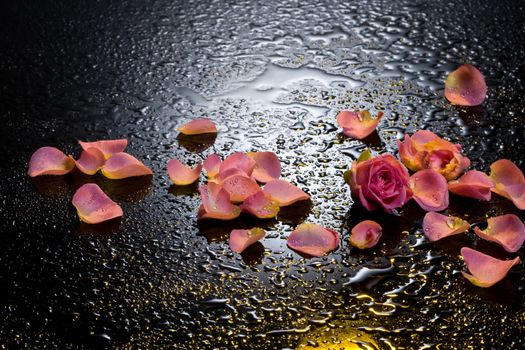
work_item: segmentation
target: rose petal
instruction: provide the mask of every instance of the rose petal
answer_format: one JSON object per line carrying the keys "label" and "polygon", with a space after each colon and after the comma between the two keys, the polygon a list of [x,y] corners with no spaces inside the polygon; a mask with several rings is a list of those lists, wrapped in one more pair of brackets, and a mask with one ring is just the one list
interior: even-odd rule
{"label": "rose petal", "polygon": [[97,148],[91,147],[86,150],[82,151],[80,158],[74,161],[78,169],[85,174],[89,175],[93,175],[100,169],[101,169],[105,162],[105,158],[103,153]]}
{"label": "rose petal", "polygon": [[80,145],[84,151],[88,150],[90,148],[96,148],[104,154],[104,159],[109,159],[112,154],[123,152],[127,146],[129,140],[125,139],[116,139],[112,140],[104,140],[92,142],[88,142],[78,141]]}
{"label": "rose petal", "polygon": [[209,119],[203,118],[199,118],[191,121],[179,127],[178,130],[182,133],[186,135],[193,135],[209,133],[217,133],[217,128],[214,122]]}
{"label": "rose petal", "polygon": [[222,173],[228,170],[233,168],[238,169],[244,172],[247,176],[251,176],[253,171],[256,164],[255,160],[249,157],[245,153],[239,152],[235,152],[230,155],[221,163],[219,173]]}
{"label": "rose petal", "polygon": [[95,224],[122,216],[123,212],[120,206],[114,202],[102,191],[98,185],[92,183],[88,183],[77,189],[72,199],[72,203],[75,207],[80,220],[89,224]]}
{"label": "rose petal", "polygon": [[188,185],[194,183],[199,177],[202,170],[202,163],[200,163],[194,168],[189,167],[181,163],[178,159],[174,158],[167,162],[167,170],[170,178],[172,182],[176,185]]}
{"label": "rose petal", "polygon": [[525,239],[525,226],[521,220],[515,214],[509,214],[487,219],[488,225],[487,230],[481,230],[477,227],[474,228],[475,233],[481,238],[490,241],[498,243],[508,252],[517,252],[521,247]]}
{"label": "rose petal", "polygon": [[351,245],[361,249],[371,248],[377,244],[382,234],[382,228],[379,224],[374,221],[370,220],[364,220],[356,225],[351,231],[350,240]]}
{"label": "rose petal", "polygon": [[439,173],[431,169],[426,169],[417,172],[410,177],[409,184],[410,188],[411,188],[414,200],[421,206],[421,208],[427,211],[441,211],[448,207],[449,203],[449,194],[446,179]]}
{"label": "rose petal", "polygon": [[445,81],[445,88],[444,95],[448,101],[454,104],[465,106],[473,106],[480,105],[485,99],[487,92],[487,86],[483,74],[475,67],[469,64],[464,64],[448,75]]}
{"label": "rose petal", "polygon": [[232,230],[230,234],[229,241],[229,245],[231,250],[237,253],[241,253],[249,246],[253,244],[261,239],[265,236],[265,231],[261,228],[254,228],[250,230],[242,229]]}
{"label": "rose petal", "polygon": [[376,118],[372,120],[370,113],[366,110],[361,111],[341,111],[337,116],[337,122],[340,127],[343,128],[343,134],[348,137],[351,137],[357,139],[362,139],[368,136],[375,130],[383,115],[383,112],[379,112]]}
{"label": "rose petal", "polygon": [[467,247],[463,247],[461,250],[461,254],[465,262],[470,273],[462,272],[463,276],[469,280],[473,284],[480,287],[489,287],[502,280],[513,266],[519,264],[521,258],[517,257],[511,260],[500,260]]}
{"label": "rose petal", "polygon": [[137,159],[131,155],[123,152],[119,152],[112,155],[106,162],[101,171],[104,176],[110,179],[119,179],[138,176],[151,175],[152,171],[141,162]]}
{"label": "rose petal", "polygon": [[223,188],[229,193],[231,202],[243,202],[245,199],[261,190],[260,186],[252,179],[244,175],[233,175],[221,182]]}
{"label": "rose petal", "polygon": [[315,224],[306,223],[298,226],[290,235],[287,240],[287,245],[292,249],[305,254],[318,257],[324,255],[330,251],[337,249],[339,245],[339,237],[338,233],[330,229],[325,228]]}
{"label": "rose petal", "polygon": [[494,184],[489,177],[485,173],[475,170],[470,170],[457,180],[448,183],[448,187],[449,191],[457,195],[467,197],[473,198],[485,201],[489,201],[491,198],[491,190],[494,186]]}
{"label": "rose petal", "polygon": [[491,171],[490,178],[494,182],[495,186],[492,191],[508,199],[512,200],[515,205],[521,210],[525,210],[525,177],[520,169],[512,162],[506,159],[500,159],[492,164],[490,167]]}
{"label": "rose petal", "polygon": [[250,152],[246,155],[251,158],[256,162],[255,167],[252,174],[255,179],[261,183],[265,183],[275,179],[278,179],[281,175],[281,165],[279,160],[276,154],[272,152]]}
{"label": "rose petal", "polygon": [[42,175],[63,175],[72,171],[75,166],[74,160],[70,157],[66,156],[63,152],[56,148],[45,146],[47,147],[42,147],[35,151],[31,157],[29,163],[28,174],[30,177],[34,177]]}
{"label": "rose petal", "polygon": [[202,203],[201,207],[197,216],[201,219],[210,219],[231,220],[237,218],[240,214],[240,208],[230,203],[230,197],[227,191],[219,185],[214,183],[208,183],[207,185],[203,185],[198,189],[201,195]]}
{"label": "rose petal", "polygon": [[219,155],[215,154],[210,154],[212,155],[207,156],[203,164],[204,169],[206,170],[207,176],[210,180],[216,177],[219,173],[220,166],[222,162],[222,161]]}
{"label": "rose petal", "polygon": [[280,208],[278,202],[274,201],[263,191],[260,191],[246,198],[244,202],[240,207],[242,211],[250,214],[262,219],[266,219],[275,217],[279,211]]}
{"label": "rose petal", "polygon": [[443,215],[438,213],[433,212],[429,212],[424,216],[423,223],[423,231],[425,236],[432,242],[437,241],[443,238],[453,235],[462,233],[467,231],[470,227],[469,223],[457,217]]}
{"label": "rose petal", "polygon": [[269,182],[264,186],[263,190],[270,198],[278,203],[280,207],[287,206],[299,201],[303,200],[307,200],[311,197],[299,188],[285,180],[281,179],[273,180]]}

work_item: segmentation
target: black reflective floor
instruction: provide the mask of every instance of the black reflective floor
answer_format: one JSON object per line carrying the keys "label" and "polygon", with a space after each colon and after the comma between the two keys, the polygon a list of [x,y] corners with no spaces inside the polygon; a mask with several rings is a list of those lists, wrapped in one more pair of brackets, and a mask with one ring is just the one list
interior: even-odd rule
{"label": "black reflective floor", "polygon": [[[396,139],[423,127],[462,145],[476,168],[484,171],[497,158],[510,158],[524,170],[525,4],[521,1],[407,1],[157,1],[13,1],[0,5],[0,291],[0,348],[75,348],[80,347],[209,349],[339,348],[450,348],[523,349],[525,268],[521,262],[503,282],[487,290],[474,287],[461,276],[460,248],[466,244],[500,257],[507,256],[495,246],[478,241],[473,233],[431,245],[421,235],[422,210],[408,204],[399,217],[363,212],[352,201],[341,174],[367,145],[377,151],[397,151]],[[283,176],[309,192],[313,202],[285,210],[275,221],[255,222],[244,219],[229,224],[195,222],[199,200],[195,187],[171,187],[164,165],[173,156],[191,163],[215,152],[224,157],[233,151],[265,150],[277,152],[283,163]],[[128,151],[154,170],[152,178],[115,181],[73,173],[59,178],[30,180],[26,175],[28,157],[39,147],[50,144],[78,157],[77,139],[129,138]],[[481,108],[454,108],[443,100],[443,82],[448,72],[464,62],[473,63],[486,75],[490,95]],[[70,201],[75,189],[87,182],[96,182],[124,208],[125,218],[94,227],[80,224]],[[305,219],[340,231],[342,247],[324,258],[305,259],[286,247],[286,236]],[[344,108],[386,111],[377,133],[363,143],[341,137],[334,116]],[[487,204],[453,197],[449,212],[476,223],[502,212],[525,216],[499,196]],[[361,253],[348,245],[348,229],[364,217],[377,219],[387,230],[377,249]],[[241,256],[230,251],[226,239],[231,228],[265,226],[268,236]],[[177,126],[200,115],[215,119],[220,131],[216,139],[190,140],[178,137]]]}

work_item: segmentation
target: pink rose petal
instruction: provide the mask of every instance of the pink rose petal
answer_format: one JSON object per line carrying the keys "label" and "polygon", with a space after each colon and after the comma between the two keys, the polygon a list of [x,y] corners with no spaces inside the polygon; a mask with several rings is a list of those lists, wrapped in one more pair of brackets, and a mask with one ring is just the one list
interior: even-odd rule
{"label": "pink rose petal", "polygon": [[242,211],[250,214],[262,219],[274,218],[278,213],[280,208],[278,202],[274,201],[263,191],[260,191],[246,198],[244,202],[240,207]]}
{"label": "pink rose petal", "polygon": [[273,180],[269,182],[264,186],[263,190],[270,198],[278,203],[281,207],[290,205],[296,202],[303,200],[307,200],[311,197],[299,188],[285,180],[281,179]]}
{"label": "pink rose petal", "polygon": [[176,185],[188,185],[193,183],[198,180],[199,177],[202,170],[202,163],[200,163],[194,168],[189,167],[181,163],[178,159],[174,158],[167,162],[167,170],[170,178],[172,182]]}
{"label": "pink rose petal", "polygon": [[448,207],[449,203],[449,194],[446,179],[440,174],[434,170],[430,169],[426,169],[417,172],[410,177],[409,184],[410,188],[411,188],[414,200],[421,206],[421,208],[427,211],[441,211]]}
{"label": "pink rose petal", "polygon": [[219,173],[222,173],[228,170],[233,168],[238,169],[244,172],[247,176],[251,176],[253,171],[256,164],[255,160],[249,157],[245,153],[239,152],[235,152],[230,155],[221,163]]}
{"label": "pink rose petal", "polygon": [[487,218],[488,226],[486,230],[481,230],[477,227],[474,228],[475,233],[481,238],[486,240],[495,242],[501,245],[507,252],[517,252],[522,246],[525,239],[525,226],[521,220],[515,214],[508,214],[488,219]]}
{"label": "pink rose petal", "polygon": [[500,159],[492,164],[490,167],[491,171],[490,178],[494,182],[495,186],[492,191],[510,200],[521,210],[525,210],[525,177],[520,169],[512,162],[506,159]]}
{"label": "pink rose petal", "polygon": [[215,154],[210,154],[212,155],[207,156],[203,164],[204,169],[206,170],[207,176],[210,179],[216,178],[219,173],[220,166],[222,162],[222,161],[219,155]]}
{"label": "pink rose petal", "polygon": [[217,128],[214,122],[209,119],[203,118],[199,118],[191,121],[179,127],[178,130],[182,133],[186,135],[193,135],[211,133],[217,133]]}
{"label": "pink rose petal", "polygon": [[101,169],[105,162],[105,158],[103,153],[97,148],[92,147],[82,151],[80,158],[74,161],[78,169],[83,173],[88,175],[92,175],[96,173],[100,169]]}
{"label": "pink rose petal", "polygon": [[233,175],[221,182],[223,188],[229,193],[231,202],[243,202],[247,198],[252,195],[260,191],[261,189],[257,182],[250,178],[244,175]]}
{"label": "pink rose petal", "polygon": [[72,203],[75,207],[80,220],[89,224],[96,224],[122,216],[123,212],[120,206],[114,202],[102,191],[98,185],[92,183],[88,183],[77,189],[72,199]]}
{"label": "pink rose petal", "polygon": [[375,119],[371,119],[371,114],[366,110],[361,111],[341,111],[337,116],[337,122],[340,127],[343,128],[343,134],[348,137],[351,137],[357,139],[363,139],[369,135],[375,130],[381,119],[384,113],[380,111]]}
{"label": "pink rose petal", "polygon": [[92,142],[88,142],[78,141],[80,145],[84,151],[88,150],[90,148],[96,148],[104,154],[104,158],[107,159],[113,154],[123,152],[127,146],[129,140],[125,139],[116,139],[112,140],[104,140]]}
{"label": "pink rose petal", "polygon": [[462,176],[457,180],[452,181],[448,183],[448,187],[449,191],[457,195],[467,197],[473,198],[485,201],[489,201],[491,198],[491,190],[494,186],[494,184],[490,178],[484,173],[476,170],[470,170]]}
{"label": "pink rose petal", "polygon": [[66,156],[63,152],[56,148],[47,146],[40,148],[33,153],[29,162],[28,174],[30,177],[34,177],[42,175],[63,175],[72,171],[75,166],[74,160],[70,157]]}
{"label": "pink rose petal", "polygon": [[444,94],[447,100],[452,103],[463,106],[474,106],[482,104],[487,94],[487,86],[483,74],[475,67],[469,64],[464,64],[448,75],[445,81],[445,89]]}
{"label": "pink rose petal", "polygon": [[382,234],[382,228],[379,224],[374,221],[370,220],[364,220],[356,225],[351,231],[350,240],[350,244],[360,249],[366,249],[375,246],[378,242]]}
{"label": "pink rose petal", "polygon": [[110,179],[121,179],[125,178],[138,176],[151,175],[152,171],[141,162],[137,159],[131,155],[123,152],[119,152],[112,155],[106,162],[101,171],[104,176]]}
{"label": "pink rose petal", "polygon": [[262,183],[266,183],[272,180],[277,179],[281,176],[281,165],[279,160],[276,154],[272,152],[250,152],[246,155],[251,158],[256,162],[255,167],[252,174],[254,178],[258,181]]}
{"label": "pink rose petal", "polygon": [[249,246],[253,244],[263,238],[266,232],[261,228],[254,228],[250,230],[242,229],[233,230],[230,234],[229,241],[229,245],[231,250],[237,253],[241,253]]}
{"label": "pink rose petal", "polygon": [[517,257],[511,260],[500,260],[467,247],[463,247],[461,250],[461,254],[465,262],[470,273],[462,272],[463,276],[469,280],[473,284],[480,287],[489,287],[502,280],[513,266],[519,264],[521,258]]}
{"label": "pink rose petal", "polygon": [[200,195],[201,193],[202,204],[198,214],[199,219],[208,219],[231,220],[237,218],[241,212],[238,206],[233,205],[230,201],[230,196],[226,190],[221,187],[223,186],[213,183],[209,183],[206,185],[202,185],[199,189]]}
{"label": "pink rose petal", "polygon": [[424,216],[423,223],[423,231],[425,236],[432,242],[437,241],[443,238],[453,235],[462,233],[467,231],[470,227],[469,223],[457,217],[443,215],[438,213],[433,212],[429,212]]}
{"label": "pink rose petal", "polygon": [[338,233],[330,229],[325,228],[315,224],[306,223],[298,226],[288,237],[287,244],[291,249],[308,255],[320,257],[331,251],[337,249],[339,245],[339,237]]}

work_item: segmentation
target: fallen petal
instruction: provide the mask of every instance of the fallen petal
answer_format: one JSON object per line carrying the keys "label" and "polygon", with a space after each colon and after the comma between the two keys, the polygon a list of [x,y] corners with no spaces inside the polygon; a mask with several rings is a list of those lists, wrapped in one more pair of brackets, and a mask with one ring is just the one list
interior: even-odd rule
{"label": "fallen petal", "polygon": [[96,173],[100,169],[101,169],[105,162],[105,158],[103,153],[97,148],[92,147],[82,151],[80,158],[74,161],[78,169],[83,173],[88,175],[92,175]]}
{"label": "fallen petal", "polygon": [[370,220],[364,220],[356,225],[351,231],[350,240],[351,245],[361,249],[371,248],[377,244],[382,234],[382,228],[379,224],[374,221]]}
{"label": "fallen petal", "polygon": [[253,215],[258,218],[265,219],[274,218],[278,213],[280,208],[278,203],[270,198],[265,192],[260,190],[254,194],[246,198],[244,202],[240,207],[242,211]]}
{"label": "fallen petal", "polygon": [[194,168],[189,167],[181,163],[178,159],[174,158],[167,162],[167,168],[168,174],[172,182],[176,185],[188,185],[194,183],[199,177],[202,170],[202,163],[200,163]]}
{"label": "fallen petal", "polygon": [[487,219],[488,226],[486,230],[481,230],[477,227],[474,228],[475,233],[481,238],[486,240],[495,242],[499,244],[508,252],[517,252],[522,246],[525,239],[525,226],[521,220],[513,214],[504,215]]}
{"label": "fallen petal", "polygon": [[251,158],[255,161],[255,166],[252,174],[254,178],[258,181],[262,183],[266,183],[272,180],[277,179],[281,176],[281,165],[279,160],[276,154],[272,152],[250,152],[246,155]]}
{"label": "fallen petal", "polygon": [[80,220],[89,224],[96,224],[122,216],[123,212],[120,206],[114,202],[102,191],[98,185],[92,183],[88,183],[77,189],[72,199],[72,203],[75,207]]}
{"label": "fallen petal", "polygon": [[90,148],[96,148],[104,154],[104,159],[109,159],[113,154],[123,152],[127,146],[129,140],[125,139],[116,139],[112,140],[104,140],[92,142],[88,142],[78,141],[80,145],[84,151],[88,150]]}
{"label": "fallen petal", "polygon": [[229,245],[231,250],[237,253],[241,253],[249,246],[253,244],[261,239],[265,236],[265,231],[261,228],[254,228],[250,230],[242,229],[233,230],[230,234],[229,241]]}
{"label": "fallen petal", "polygon": [[119,152],[112,155],[106,162],[101,171],[104,176],[110,179],[119,179],[138,176],[151,175],[152,171],[141,162],[137,159],[131,155],[123,152]]}
{"label": "fallen petal", "polygon": [[222,161],[219,155],[215,154],[210,154],[212,155],[207,156],[205,160],[204,161],[203,166],[206,171],[207,175],[208,178],[211,179],[216,178],[219,173],[220,166],[222,162]]}
{"label": "fallen petal", "polygon": [[230,201],[230,196],[227,191],[217,184],[213,183],[209,183],[206,185],[202,185],[199,189],[200,195],[201,193],[202,204],[198,214],[199,219],[208,219],[231,220],[237,218],[241,212],[238,206],[233,205]]}
{"label": "fallen petal", "polygon": [[470,170],[458,179],[448,183],[448,188],[450,192],[460,196],[473,198],[485,201],[489,201],[491,198],[491,190],[494,186],[494,184],[490,178],[485,173],[475,170]]}
{"label": "fallen petal", "polygon": [[247,198],[252,195],[262,190],[261,189],[257,182],[250,178],[244,175],[234,175],[227,178],[221,183],[223,188],[228,192],[230,196],[230,200],[233,202],[243,202]]}
{"label": "fallen petal", "polygon": [[449,194],[446,179],[439,173],[432,169],[426,169],[417,172],[410,177],[409,184],[412,191],[414,200],[421,206],[421,208],[427,211],[441,211],[448,207],[449,203]]}
{"label": "fallen petal", "polygon": [[199,118],[191,121],[179,127],[177,130],[186,135],[193,135],[211,133],[217,133],[217,128],[214,122],[209,119],[205,118]]}
{"label": "fallen petal", "polygon": [[464,64],[448,75],[445,81],[445,88],[444,95],[448,101],[454,104],[465,106],[473,106],[480,105],[485,99],[487,92],[487,86],[483,74],[475,67],[469,64]]}
{"label": "fallen petal", "polygon": [[511,260],[500,260],[467,247],[463,247],[461,250],[461,254],[465,262],[470,273],[462,272],[463,276],[469,280],[473,284],[480,287],[489,287],[502,280],[513,266],[519,264],[521,258],[517,257]]}
{"label": "fallen petal", "polygon": [[521,210],[525,210],[525,177],[520,169],[512,162],[506,159],[500,159],[492,164],[490,167],[491,171],[490,178],[494,182],[495,186],[492,191],[508,199],[512,200],[515,205]]}
{"label": "fallen petal", "polygon": [[338,233],[330,229],[325,228],[316,224],[306,223],[298,226],[290,235],[287,240],[287,244],[291,249],[308,255],[320,257],[331,251],[337,249],[339,245],[339,237]]}
{"label": "fallen petal", "polygon": [[278,203],[281,207],[289,205],[302,200],[307,200],[311,197],[299,188],[285,180],[281,179],[277,179],[269,182],[264,186],[263,191],[272,199]]}
{"label": "fallen petal", "polygon": [[423,223],[423,231],[425,236],[432,242],[437,241],[443,238],[457,234],[465,232],[469,229],[470,225],[469,223],[457,217],[443,215],[438,213],[433,212],[429,212],[424,216]]}
{"label": "fallen petal", "polygon": [[375,130],[381,119],[384,113],[380,111],[375,119],[371,119],[371,114],[366,110],[361,111],[342,111],[338,114],[336,119],[338,124],[343,130],[343,134],[348,137],[351,137],[357,139],[363,139],[369,135]]}
{"label": "fallen petal", "polygon": [[47,147],[42,147],[35,151],[31,157],[29,163],[28,174],[30,177],[34,177],[42,175],[63,175],[72,171],[75,166],[74,160],[70,157],[66,156],[63,152],[56,148],[45,146]]}
{"label": "fallen petal", "polygon": [[239,152],[235,152],[230,155],[222,162],[220,166],[219,173],[222,173],[228,170],[233,168],[238,169],[244,172],[247,176],[251,176],[253,171],[256,164],[255,160],[249,157],[245,153]]}

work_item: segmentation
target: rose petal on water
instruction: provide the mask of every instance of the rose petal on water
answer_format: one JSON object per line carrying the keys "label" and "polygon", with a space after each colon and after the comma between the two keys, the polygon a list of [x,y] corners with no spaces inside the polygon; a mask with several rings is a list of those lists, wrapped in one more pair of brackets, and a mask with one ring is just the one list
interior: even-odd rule
{"label": "rose petal on water", "polygon": [[242,211],[250,214],[262,219],[266,219],[273,218],[277,215],[280,209],[279,204],[271,199],[265,192],[261,190],[250,196],[246,198],[244,202],[240,207]]}
{"label": "rose petal on water", "polygon": [[487,230],[481,230],[477,227],[473,228],[475,232],[480,238],[500,244],[507,252],[517,252],[522,246],[525,239],[525,226],[519,217],[513,214],[507,214],[487,219],[488,225]]}
{"label": "rose petal on water", "polygon": [[193,135],[211,133],[217,133],[217,128],[214,122],[209,119],[205,118],[197,118],[179,127],[178,131],[186,135]]}
{"label": "rose petal on water", "polygon": [[468,222],[457,217],[445,215],[433,212],[429,212],[424,216],[423,223],[423,231],[425,236],[432,242],[437,241],[443,238],[457,234],[465,232],[469,229],[470,225]]}
{"label": "rose petal on water", "polygon": [[290,248],[296,251],[309,255],[318,257],[338,248],[339,244],[339,234],[333,230],[325,228],[316,224],[306,223],[298,226],[290,235],[287,240],[287,243]]}
{"label": "rose petal on water", "polygon": [[243,174],[242,175],[234,175],[227,178],[221,182],[222,187],[228,192],[230,196],[230,200],[233,202],[243,202],[247,198],[252,195],[262,190],[261,189],[257,182]]}
{"label": "rose petal on water", "polygon": [[281,176],[281,165],[279,160],[277,156],[274,152],[250,152],[246,155],[251,158],[255,161],[255,166],[253,170],[252,176],[258,181],[262,183],[266,183],[272,180],[277,179]]}
{"label": "rose petal on water", "polygon": [[475,67],[469,64],[464,64],[448,75],[445,81],[445,88],[444,95],[448,101],[454,104],[465,106],[473,106],[482,104],[487,94],[487,86],[483,74]]}
{"label": "rose petal on water", "polygon": [[261,228],[256,227],[249,230],[245,229],[240,229],[232,230],[230,234],[229,241],[229,245],[231,250],[237,253],[241,253],[249,246],[253,244],[261,239],[265,236],[265,231]]}
{"label": "rose petal on water", "polygon": [[521,210],[525,210],[525,177],[520,169],[512,162],[506,159],[500,159],[492,164],[490,167],[491,171],[490,176],[491,180],[494,182],[495,186],[492,191],[510,200]]}
{"label": "rose petal on water", "polygon": [[206,171],[207,177],[210,179],[216,178],[219,173],[220,166],[222,162],[222,161],[219,155],[215,154],[209,154],[204,161],[203,166]]}
{"label": "rose petal on water", "polygon": [[221,185],[213,183],[209,183],[206,185],[202,185],[199,189],[202,201],[202,204],[198,214],[198,219],[208,219],[231,220],[237,218],[241,212],[238,206],[233,205],[230,200],[230,196],[226,190]]}
{"label": "rose petal on water", "polygon": [[198,164],[193,168],[181,163],[178,159],[174,158],[167,162],[167,168],[168,174],[172,182],[176,185],[188,185],[193,183],[198,180],[202,170],[202,163]]}
{"label": "rose petal on water", "polygon": [[75,162],[72,158],[67,156],[60,150],[54,147],[45,146],[40,148],[33,153],[29,161],[28,174],[30,177],[34,177],[42,175],[63,175],[72,171],[75,166]]}
{"label": "rose petal on water", "polygon": [[361,249],[371,248],[377,244],[382,234],[382,228],[377,222],[370,220],[364,220],[356,225],[351,231],[350,240],[351,245]]}
{"label": "rose petal on water", "polygon": [[470,170],[458,179],[448,183],[448,188],[450,192],[460,196],[473,198],[485,201],[489,201],[491,198],[491,189],[494,188],[494,184],[488,175],[482,172],[475,170]]}
{"label": "rose petal on water", "polygon": [[441,211],[448,207],[449,203],[449,193],[446,179],[440,174],[434,170],[430,169],[426,169],[417,172],[410,177],[409,184],[410,188],[411,188],[414,200],[421,206],[421,208],[427,211]]}
{"label": "rose petal on water", "polygon": [[469,280],[473,284],[480,287],[490,287],[503,279],[507,275],[509,270],[515,265],[519,264],[521,258],[517,257],[511,260],[500,260],[467,247],[463,247],[461,250],[461,255],[463,258],[470,273],[462,272],[463,276]]}
{"label": "rose petal on water", "polygon": [[72,199],[72,203],[75,207],[80,220],[89,224],[96,224],[122,216],[123,212],[120,206],[109,198],[98,185],[92,183],[88,183],[77,189]]}
{"label": "rose petal on water", "polygon": [[303,200],[307,200],[311,197],[309,195],[296,186],[283,179],[279,179],[277,180],[273,180],[269,182],[264,186],[263,191],[272,199],[278,203],[281,207],[290,205],[296,202]]}
{"label": "rose petal on water", "polygon": [[96,173],[105,163],[105,158],[103,153],[97,148],[92,147],[82,151],[79,159],[74,161],[77,167],[83,174],[92,175]]}
{"label": "rose petal on water", "polygon": [[112,155],[106,162],[101,171],[104,176],[110,179],[121,179],[125,178],[138,176],[151,175],[152,171],[140,161],[131,155],[124,152],[120,152]]}
{"label": "rose petal on water", "polygon": [[240,152],[236,152],[231,154],[227,157],[224,160],[221,164],[219,170],[219,174],[220,174],[230,169],[238,169],[244,172],[247,176],[251,176],[256,164],[255,160],[249,157],[244,153]]}
{"label": "rose petal on water", "polygon": [[84,151],[88,150],[90,148],[96,148],[104,154],[104,158],[107,159],[113,154],[123,152],[127,146],[129,140],[125,139],[114,139],[112,140],[104,140],[89,142],[78,141],[80,145]]}
{"label": "rose petal on water", "polygon": [[381,119],[383,115],[383,112],[379,112],[376,118],[372,119],[369,111],[364,110],[360,111],[342,111],[337,115],[336,119],[338,124],[343,130],[343,134],[348,137],[351,137],[357,139],[363,139],[369,135],[375,130]]}

